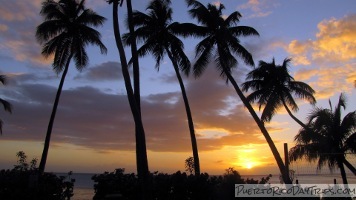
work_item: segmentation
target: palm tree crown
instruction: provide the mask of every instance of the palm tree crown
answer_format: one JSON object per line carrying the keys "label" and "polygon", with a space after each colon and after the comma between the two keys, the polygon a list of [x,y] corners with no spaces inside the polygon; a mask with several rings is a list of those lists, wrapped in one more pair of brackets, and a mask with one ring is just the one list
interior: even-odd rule
{"label": "palm tree crown", "polygon": [[[333,110],[330,102],[330,109],[316,108],[312,111],[308,117],[308,129],[302,128],[296,137],[295,136],[296,146],[290,150],[289,154],[291,161],[296,161],[294,160],[305,158],[309,161],[318,161],[317,169],[321,169],[326,164],[332,171],[336,166],[340,169],[341,173],[345,173],[343,165],[344,164],[352,171],[355,173],[354,167],[347,162],[345,155],[347,153],[356,153],[356,110],[345,115],[343,119],[341,117],[341,109],[346,107],[346,101],[344,95],[340,94],[338,105]],[[342,175],[345,184],[346,181],[346,176],[342,174]]]}
{"label": "palm tree crown", "polygon": [[283,106],[287,109],[288,113],[290,113],[288,106],[294,111],[298,111],[298,106],[295,101],[293,96],[309,101],[311,104],[315,104],[316,101],[313,95],[315,92],[309,85],[303,82],[295,81],[293,77],[289,73],[288,67],[292,59],[286,58],[280,66],[275,64],[274,58],[270,64],[264,61],[260,61],[257,68],[248,73],[246,82],[242,86],[243,91],[247,91],[251,88],[253,91],[247,98],[250,103],[257,101],[260,109],[264,105],[264,109],[262,113],[261,119],[264,123],[270,121],[279,108]]}
{"label": "palm tree crown", "polygon": [[[7,101],[1,98],[0,99],[0,104],[2,104],[4,108],[4,110],[10,113],[12,113],[12,107],[11,103],[10,103]],[[0,81],[4,86],[7,83],[7,79],[5,75],[0,75]],[[2,134],[2,128],[3,122],[4,121],[0,120],[0,134]]]}
{"label": "palm tree crown", "polygon": [[[176,23],[172,23],[172,9],[170,8],[171,0],[154,0],[147,6],[148,14],[143,13],[137,11],[133,12],[133,16],[134,26],[136,29],[134,34],[135,34],[137,40],[144,43],[138,50],[138,55],[141,57],[145,56],[150,53],[153,55],[156,61],[156,67],[159,68],[160,64],[163,59],[165,55],[169,54],[174,55],[174,57],[181,70],[186,74],[189,74],[190,68],[190,62],[184,52],[184,45],[182,41],[176,36],[177,29],[183,29],[180,24]],[[124,34],[123,37],[127,45],[131,43],[132,36],[129,34]]]}
{"label": "palm tree crown", "polygon": [[88,44],[93,44],[99,46],[102,53],[106,53],[107,49],[101,41],[99,32],[90,26],[98,26],[103,25],[105,18],[95,13],[93,10],[84,8],[84,0],[79,3],[75,0],[60,0],[57,2],[53,0],[49,0],[42,3],[42,9],[40,14],[44,17],[45,21],[37,27],[36,36],[38,41],[43,45],[42,53],[46,58],[54,54],[53,68],[58,73],[62,71],[67,63],[73,56],[75,63],[77,69],[81,71],[88,63],[88,57],[85,48]]}
{"label": "palm tree crown", "polygon": [[231,73],[232,68],[237,67],[238,61],[234,55],[238,55],[247,65],[255,65],[252,56],[240,43],[239,36],[259,35],[257,31],[253,28],[248,26],[236,26],[241,18],[241,15],[237,10],[225,18],[221,12],[225,8],[223,4],[216,6],[209,3],[206,7],[198,1],[192,0],[187,0],[188,5],[193,7],[188,11],[192,17],[197,19],[201,26],[192,24],[186,24],[189,28],[190,32],[180,32],[181,35],[185,36],[204,37],[196,46],[196,55],[197,59],[194,65],[193,71],[196,77],[200,76],[205,69],[212,58],[214,58],[215,63],[223,76],[227,73]]}

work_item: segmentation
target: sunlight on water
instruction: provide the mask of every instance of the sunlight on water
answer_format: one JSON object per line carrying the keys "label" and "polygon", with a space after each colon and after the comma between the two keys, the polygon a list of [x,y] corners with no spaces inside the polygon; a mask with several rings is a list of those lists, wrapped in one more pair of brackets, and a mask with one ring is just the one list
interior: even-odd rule
{"label": "sunlight on water", "polygon": [[75,187],[74,192],[73,200],[89,200],[93,199],[94,193],[94,189],[90,188],[76,188]]}

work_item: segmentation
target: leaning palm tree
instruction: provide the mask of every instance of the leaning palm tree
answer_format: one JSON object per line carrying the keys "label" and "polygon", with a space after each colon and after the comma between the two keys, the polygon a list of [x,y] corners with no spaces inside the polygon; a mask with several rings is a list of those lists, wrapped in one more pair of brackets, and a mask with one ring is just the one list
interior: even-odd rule
{"label": "leaning palm tree", "polygon": [[307,83],[296,81],[294,79],[289,73],[288,67],[291,60],[292,59],[286,58],[281,66],[276,65],[274,59],[269,63],[262,61],[259,62],[259,66],[247,74],[247,81],[242,86],[242,90],[246,92],[250,89],[254,91],[246,97],[250,103],[257,102],[260,110],[263,105],[264,107],[261,117],[262,122],[269,122],[280,107],[284,106],[290,116],[300,125],[306,129],[306,125],[292,114],[291,110],[295,112],[299,109],[294,99],[294,96],[305,100],[314,105],[316,101],[313,95],[315,92]]}
{"label": "leaning palm tree", "polygon": [[[188,76],[190,69],[190,62],[183,50],[184,48],[182,41],[174,35],[177,28],[182,29],[178,23],[171,23],[172,19],[172,9],[170,8],[171,0],[152,0],[147,8],[148,14],[137,11],[133,13],[133,17],[134,25],[136,28],[134,35],[138,41],[142,41],[144,43],[138,50],[138,55],[142,57],[150,53],[155,57],[157,70],[159,70],[159,66],[165,55],[168,55],[171,61],[177,77],[181,90],[186,111],[192,146],[194,162],[194,171],[196,175],[200,174],[199,158],[197,144],[192,116],[184,84],[180,72],[181,70]],[[124,38],[127,44],[131,44],[133,34],[125,34]]]}
{"label": "leaning palm tree", "polygon": [[89,58],[85,50],[85,47],[90,44],[98,46],[103,54],[108,51],[100,39],[100,33],[93,28],[102,25],[106,19],[93,11],[84,7],[85,0],[78,1],[76,0],[62,0],[56,1],[52,0],[48,0],[42,3],[42,8],[40,13],[44,18],[44,22],[37,27],[36,34],[37,39],[42,45],[42,53],[46,58],[54,54],[53,67],[54,71],[58,74],[62,73],[61,79],[60,81],[47,130],[45,142],[39,168],[39,172],[44,172],[49,148],[51,135],[55,117],[62,89],[69,67],[70,62],[73,58],[77,69],[77,70],[81,71],[87,66]]}
{"label": "leaning palm tree", "polygon": [[[8,113],[12,113],[12,107],[11,103],[10,103],[7,101],[1,98],[0,97],[0,102],[3,106],[5,111],[10,112]],[[5,75],[0,75],[0,81],[4,86],[7,82],[7,79]],[[0,118],[0,134],[2,134],[2,130],[3,122]]]}
{"label": "leaning palm tree", "polygon": [[330,109],[316,108],[312,111],[308,117],[308,121],[307,128],[302,128],[296,136],[295,135],[296,146],[289,151],[289,156],[291,161],[295,161],[299,159],[306,158],[307,161],[317,161],[317,169],[321,169],[326,163],[331,171],[336,168],[339,168],[341,173],[342,179],[344,184],[347,184],[347,180],[345,171],[344,164],[356,175],[356,170],[346,159],[346,153],[356,153],[356,111],[350,112],[342,119],[341,116],[341,109],[346,107],[346,102],[345,97],[342,93],[339,98],[338,105],[333,109],[330,102]]}
{"label": "leaning palm tree", "polygon": [[[120,2],[122,6],[123,0],[107,0],[108,3],[113,5],[113,25],[114,33],[117,49],[118,49],[121,63],[121,67],[128,99],[131,111],[134,119],[136,131],[136,161],[138,177],[140,182],[141,192],[141,198],[144,199],[150,196],[150,192],[148,188],[150,184],[149,177],[149,172],[147,154],[145,138],[145,133],[143,125],[142,120],[139,103],[139,99],[136,99],[134,90],[131,83],[130,76],[128,68],[128,64],[125,53],[124,47],[121,39],[120,32],[119,20],[118,15],[118,7]],[[132,15],[131,8],[132,10],[131,0],[127,0],[127,6],[129,15]],[[136,52],[134,48],[133,47],[132,52],[134,55]],[[138,56],[133,56],[133,59],[138,59]],[[129,20],[129,23],[132,23],[132,20]],[[129,29],[132,30],[132,28]]]}
{"label": "leaning palm tree", "polygon": [[213,58],[218,69],[223,77],[230,81],[235,89],[238,95],[256,122],[270,147],[281,173],[285,183],[291,183],[288,173],[280,155],[273,141],[263,123],[259,118],[251,105],[242,92],[232,75],[232,70],[237,66],[238,62],[235,55],[239,56],[245,63],[245,64],[253,66],[254,62],[252,56],[240,43],[239,36],[259,35],[257,31],[253,28],[248,26],[236,26],[241,16],[240,12],[235,11],[225,18],[222,14],[224,7],[223,3],[218,6],[210,4],[206,7],[201,3],[195,0],[186,0],[187,4],[193,8],[188,11],[193,18],[196,18],[201,25],[189,24],[185,24],[186,28],[189,25],[188,32],[181,31],[180,35],[187,36],[203,37],[196,47],[196,55],[197,59],[193,67],[193,72],[196,77],[200,76],[206,68],[208,64]]}

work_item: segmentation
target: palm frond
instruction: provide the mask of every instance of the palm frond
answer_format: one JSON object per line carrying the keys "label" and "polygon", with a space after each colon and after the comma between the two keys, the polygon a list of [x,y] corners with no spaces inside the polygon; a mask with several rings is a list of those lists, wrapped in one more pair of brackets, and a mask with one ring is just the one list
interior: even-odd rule
{"label": "palm frond", "polygon": [[337,106],[335,107],[334,116],[333,123],[334,121],[334,126],[339,126],[341,122],[341,108],[347,109],[346,108],[346,98],[343,94],[342,92],[339,97],[339,100]]}
{"label": "palm frond", "polygon": [[53,20],[49,21],[46,21],[39,25],[36,29],[36,38],[39,43],[42,44],[55,37],[59,35],[63,32],[67,30],[67,27],[65,23],[61,20]]}
{"label": "palm frond", "polygon": [[237,11],[236,11],[232,13],[225,19],[224,24],[228,27],[235,25],[239,22],[239,19],[243,16]]}
{"label": "palm frond", "polygon": [[83,13],[77,18],[76,23],[85,25],[86,26],[96,26],[94,27],[102,26],[106,20],[106,18],[102,16],[97,14],[97,13],[90,9],[85,9]]}
{"label": "palm frond", "polygon": [[101,33],[96,30],[90,27],[86,26],[81,26],[80,28],[82,33],[81,34],[77,36],[75,40],[80,40],[82,45],[85,46],[90,45],[88,44],[94,45],[99,47],[100,49],[101,54],[105,54],[107,53],[107,49],[101,40]]}
{"label": "palm frond", "polygon": [[289,107],[295,112],[296,112],[300,109],[299,108],[292,95],[290,90],[287,89],[289,88],[284,88],[286,89],[279,90],[283,93],[281,94],[279,94],[283,100],[287,105]]}
{"label": "palm frond", "polygon": [[10,103],[7,101],[1,98],[0,99],[0,104],[2,104],[4,108],[4,110],[10,113],[12,113],[12,107],[11,103]]}
{"label": "palm frond", "polygon": [[256,90],[254,91],[246,97],[249,102],[249,103],[253,103],[257,101],[260,107],[259,110],[261,110],[261,107],[265,105],[266,103],[267,102],[263,102],[262,99],[265,99],[261,97],[264,95],[264,91],[262,90]]}
{"label": "palm frond", "polygon": [[341,134],[346,138],[350,136],[350,134],[351,134],[356,131],[356,111],[352,111],[354,112],[350,112],[347,114],[345,116],[342,120],[340,126],[340,134]]}
{"label": "palm frond", "polygon": [[232,27],[228,28],[228,30],[231,34],[231,35],[235,37],[244,36],[259,36],[259,34],[254,28],[247,26],[234,26],[236,27]]}
{"label": "palm frond", "polygon": [[345,152],[347,152],[356,153],[356,132],[353,132],[353,133],[349,135],[347,139],[345,140],[344,144],[344,148]]}
{"label": "palm frond", "polygon": [[264,81],[262,80],[249,80],[251,81],[247,81],[242,84],[242,91],[246,92],[251,89],[251,90],[256,91],[257,91],[263,88],[264,84]]}
{"label": "palm frond", "polygon": [[64,20],[69,18],[65,15],[65,12],[63,8],[59,3],[52,0],[49,0],[42,3],[42,7],[40,13],[40,15],[44,16],[46,21],[49,20],[59,19]]}
{"label": "palm frond", "polygon": [[[280,104],[279,96],[277,95],[270,95],[266,103],[261,116],[261,120],[264,122],[268,122],[271,121],[272,117],[276,114],[277,110],[281,105]],[[261,106],[261,103],[260,104]]]}
{"label": "palm frond", "polygon": [[309,85],[303,82],[296,81],[293,81],[289,82],[289,87],[297,97],[302,99],[306,100],[313,105],[316,103],[316,100],[314,96],[315,92]]}
{"label": "palm frond", "polygon": [[229,42],[229,46],[230,44],[231,49],[235,54],[239,55],[239,56],[247,65],[254,66],[254,63],[253,58],[250,52],[247,51],[240,43],[237,38],[233,37],[228,37],[227,39]]}
{"label": "palm frond", "polygon": [[203,73],[207,66],[212,56],[213,45],[211,41],[211,38],[208,37],[200,42],[198,44],[196,47],[196,57],[198,58],[195,62],[194,66],[193,67],[193,72],[195,77],[198,77]]}
{"label": "palm frond", "polygon": [[0,82],[4,85],[8,84],[7,83],[7,76],[5,75],[0,75]]}
{"label": "palm frond", "polygon": [[88,62],[89,59],[87,54],[85,50],[85,46],[83,45],[79,42],[77,42],[76,49],[74,52],[73,58],[75,62],[76,67],[78,71],[82,71],[85,66],[87,66]]}
{"label": "palm frond", "polygon": [[59,42],[61,42],[61,44],[60,45],[56,47],[54,54],[54,60],[52,65],[55,72],[58,74],[61,72],[69,61],[70,58],[73,52],[72,51],[72,46],[73,42],[72,42],[71,38],[65,38]]}
{"label": "palm frond", "polygon": [[218,43],[216,50],[215,56],[215,60],[216,66],[221,73],[220,76],[225,77],[226,73],[232,74],[231,73],[231,69],[235,67],[236,67],[237,63],[238,63],[236,59],[231,53],[228,44],[221,42],[222,43]]}
{"label": "palm frond", "polygon": [[[177,44],[175,43],[179,43],[182,41],[178,40],[172,44],[170,49],[172,50],[173,55],[175,55],[178,63],[178,65],[180,68],[180,70],[184,72],[184,74],[188,76],[190,72],[191,66],[190,60],[189,59],[186,55],[184,51],[183,52],[184,47]],[[183,43],[182,44],[183,46]]]}

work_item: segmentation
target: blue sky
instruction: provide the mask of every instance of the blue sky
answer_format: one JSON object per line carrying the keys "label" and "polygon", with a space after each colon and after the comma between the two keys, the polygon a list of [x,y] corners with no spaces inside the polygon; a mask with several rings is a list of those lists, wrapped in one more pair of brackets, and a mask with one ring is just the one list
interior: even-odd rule
{"label": "blue sky", "polygon": [[[345,92],[348,98],[348,108],[344,113],[355,110],[356,94],[354,84],[356,77],[356,14],[353,0],[311,0],[248,0],[240,1],[227,0],[223,1],[200,1],[203,3],[224,4],[226,8],[223,12],[227,15],[237,10],[243,15],[240,25],[252,26],[260,33],[260,37],[241,38],[242,43],[252,54],[256,63],[261,60],[270,62],[274,56],[278,65],[287,57],[291,57],[293,61],[290,70],[295,79],[308,83],[316,90],[317,106],[327,107],[329,97],[334,105],[341,92]],[[112,26],[112,9],[105,1],[88,0],[85,5],[108,19],[103,27],[98,28],[102,35],[102,40],[108,49],[108,55],[100,55],[98,48],[87,47],[90,63],[87,68],[80,73],[73,67],[69,70],[54,127],[47,169],[51,171],[76,171],[95,172],[110,171],[118,167],[124,167],[129,171],[135,171],[133,121],[126,98]],[[17,151],[23,150],[31,157],[40,158],[47,125],[59,78],[51,68],[51,60],[45,60],[40,54],[41,49],[34,36],[36,28],[42,20],[39,15],[41,0],[26,2],[19,0],[0,0],[0,73],[8,75],[10,84],[0,88],[1,97],[10,101],[14,106],[14,111],[11,115],[0,110],[0,117],[4,121],[3,134],[0,138],[0,168],[11,168],[16,161],[15,155]],[[224,169],[231,166],[245,174],[277,172],[275,162],[265,141],[251,117],[241,103],[230,84],[228,86],[211,65],[202,78],[196,80],[192,77],[184,78],[195,122],[202,165],[202,170],[215,174],[223,173]],[[191,153],[188,129],[178,84],[169,60],[165,58],[158,73],[154,67],[155,63],[151,55],[140,60],[141,72],[143,116],[146,133],[150,169],[168,172],[184,169],[184,161]],[[294,123],[282,108],[279,113],[267,126],[281,153],[284,141],[293,146],[293,138],[300,128]],[[185,1],[173,1],[173,20],[180,22],[196,22],[188,16]],[[186,55],[194,61],[194,48],[198,41],[193,39],[184,39]],[[300,109],[296,116],[302,121],[313,107],[302,101],[298,101]],[[250,68],[241,64],[234,73],[236,80],[241,84]],[[134,1],[133,8],[143,12],[149,1]],[[121,30],[127,32],[122,20],[126,13],[124,7],[120,9]],[[246,169],[247,162],[253,165],[252,169]]]}

